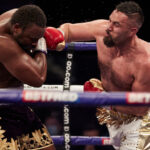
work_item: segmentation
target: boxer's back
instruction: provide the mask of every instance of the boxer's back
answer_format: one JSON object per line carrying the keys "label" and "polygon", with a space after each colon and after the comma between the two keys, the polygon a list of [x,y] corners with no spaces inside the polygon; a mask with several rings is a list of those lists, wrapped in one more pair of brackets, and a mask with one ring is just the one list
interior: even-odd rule
{"label": "boxer's back", "polygon": [[[10,74],[5,67],[1,62],[1,59],[0,62],[0,88],[16,87],[20,86],[22,85],[20,81],[19,81]],[[0,16],[0,46],[2,41],[4,45],[5,43],[8,47],[9,45],[9,41],[12,39],[8,36],[11,36],[7,33],[6,28],[6,26],[13,13],[17,10],[15,9],[12,10],[7,12],[1,15]],[[1,51],[1,46],[0,49],[0,55],[4,56],[3,55],[3,53]]]}

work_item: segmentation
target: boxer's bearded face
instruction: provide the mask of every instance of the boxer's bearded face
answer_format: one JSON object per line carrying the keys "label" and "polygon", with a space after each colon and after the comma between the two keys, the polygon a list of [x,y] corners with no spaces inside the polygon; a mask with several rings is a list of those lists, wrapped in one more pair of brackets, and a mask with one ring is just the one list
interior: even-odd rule
{"label": "boxer's bearded face", "polygon": [[110,32],[107,28],[106,32],[107,34],[103,39],[103,41],[106,46],[110,48],[111,47],[124,45],[126,43],[131,39],[130,34],[130,30],[120,30],[120,31],[115,33],[113,32],[114,33]]}
{"label": "boxer's bearded face", "polygon": [[121,45],[125,42],[130,38],[131,28],[130,29],[129,24],[131,24],[131,20],[128,17],[128,16],[121,12],[116,10],[114,10],[111,14],[109,18],[109,21],[107,25],[108,25],[106,30],[106,34],[104,38],[103,39],[104,44],[108,47],[120,46]]}
{"label": "boxer's bearded face", "polygon": [[115,46],[114,40],[113,39],[109,32],[109,30],[106,30],[107,34],[108,35],[104,37],[103,40],[104,44],[108,47],[112,47]]}

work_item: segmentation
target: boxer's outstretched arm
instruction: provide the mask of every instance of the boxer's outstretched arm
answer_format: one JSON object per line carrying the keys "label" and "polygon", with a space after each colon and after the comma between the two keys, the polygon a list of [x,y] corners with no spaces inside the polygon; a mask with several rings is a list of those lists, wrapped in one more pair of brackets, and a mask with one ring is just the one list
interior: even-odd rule
{"label": "boxer's outstretched arm", "polygon": [[83,23],[78,23],[74,24],[68,23],[63,24],[59,27],[64,33],[64,37],[66,42],[79,41],[88,41],[95,40],[97,36],[102,36],[107,32],[105,31],[108,24],[108,20],[96,20],[94,21]]}
{"label": "boxer's outstretched arm", "polygon": [[15,41],[4,38],[1,38],[0,47],[1,47],[0,54],[0,61],[6,68],[11,74],[19,80],[26,84],[28,84],[32,86],[41,86],[44,82],[46,78],[47,66],[46,58],[45,54],[44,54],[40,52],[36,53],[35,57],[33,58],[30,56],[23,50],[17,45]]}

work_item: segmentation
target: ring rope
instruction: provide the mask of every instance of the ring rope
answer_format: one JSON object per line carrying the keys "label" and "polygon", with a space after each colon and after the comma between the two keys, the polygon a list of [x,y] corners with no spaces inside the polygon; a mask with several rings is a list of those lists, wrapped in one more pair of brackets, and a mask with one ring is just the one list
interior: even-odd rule
{"label": "ring rope", "polygon": [[54,103],[59,105],[62,104],[69,104],[73,106],[87,106],[94,107],[106,105],[136,105],[140,106],[150,104],[150,93],[146,93],[128,92],[101,92],[103,93],[95,92],[61,92],[45,90],[28,90],[0,89],[0,102],[19,102],[34,103],[38,102],[39,103]]}
{"label": "ring rope", "polygon": [[71,43],[66,43],[65,49],[63,50],[73,49],[71,50],[82,51],[96,51],[97,47],[96,49],[96,42],[69,42]]}
{"label": "ring rope", "polygon": [[[71,145],[111,145],[110,138],[108,137],[90,136],[72,136],[70,137],[71,141]],[[51,136],[55,145],[63,145],[64,143],[64,136]]]}
{"label": "ring rope", "polygon": [[[26,84],[24,84],[24,89],[40,90],[45,90],[43,89],[47,90],[54,91],[65,91],[63,89],[63,85],[43,85],[40,87],[33,87]],[[70,87],[69,91],[76,92],[83,92],[83,85],[70,85]]]}

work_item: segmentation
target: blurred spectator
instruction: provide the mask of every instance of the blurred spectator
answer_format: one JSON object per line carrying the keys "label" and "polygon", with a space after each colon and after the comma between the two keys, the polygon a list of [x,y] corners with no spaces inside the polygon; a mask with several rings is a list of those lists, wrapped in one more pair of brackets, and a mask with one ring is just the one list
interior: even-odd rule
{"label": "blurred spectator", "polygon": [[[102,136],[103,132],[103,130],[102,132],[103,128],[99,128],[99,126],[98,126],[92,122],[93,123],[86,124],[86,125],[83,131],[83,136],[100,136],[98,137]],[[84,146],[83,150],[114,150],[112,146],[99,146],[91,145],[87,145],[85,146]]]}
{"label": "blurred spectator", "polygon": [[[83,131],[83,136],[99,136],[100,135],[100,131],[98,129],[95,124],[90,123],[89,125],[88,123]],[[96,150],[96,147],[93,145],[86,145],[83,150]]]}
{"label": "blurred spectator", "polygon": [[47,116],[45,120],[45,124],[48,130],[51,135],[61,135],[62,133],[62,124],[59,118],[59,113],[54,111],[55,112],[53,112],[48,116]]}
{"label": "blurred spectator", "polygon": [[[53,136],[58,135],[62,135],[63,133],[63,129],[62,131],[63,127],[61,119],[60,113],[56,111],[52,111],[50,115],[45,118],[45,124],[50,134],[51,135]],[[56,149],[57,150],[64,150],[64,146],[62,144],[61,146],[55,145]]]}

